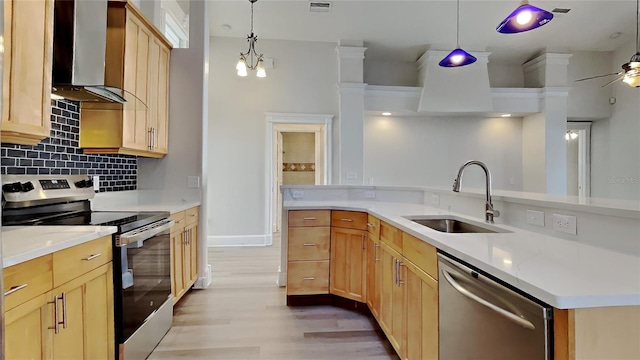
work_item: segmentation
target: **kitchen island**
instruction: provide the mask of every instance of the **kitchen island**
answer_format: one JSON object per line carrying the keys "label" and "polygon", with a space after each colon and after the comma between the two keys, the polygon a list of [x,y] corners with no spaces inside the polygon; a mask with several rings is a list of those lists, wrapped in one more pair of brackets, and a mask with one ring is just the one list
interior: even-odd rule
{"label": "kitchen island", "polygon": [[[290,200],[284,202],[283,213],[282,258],[280,284],[286,284],[289,211],[314,210],[351,211],[365,213],[407,235],[424,242],[442,252],[453,256],[554,308],[554,345],[555,359],[596,359],[609,358],[632,359],[640,357],[640,347],[637,340],[640,336],[640,257],[537,233],[510,226],[499,224],[493,226],[504,232],[496,233],[478,233],[452,234],[439,232],[411,221],[406,217],[423,216],[447,216],[482,225],[481,219],[419,204],[355,200],[342,201],[330,200],[322,201]],[[392,341],[389,331],[385,331]]]}

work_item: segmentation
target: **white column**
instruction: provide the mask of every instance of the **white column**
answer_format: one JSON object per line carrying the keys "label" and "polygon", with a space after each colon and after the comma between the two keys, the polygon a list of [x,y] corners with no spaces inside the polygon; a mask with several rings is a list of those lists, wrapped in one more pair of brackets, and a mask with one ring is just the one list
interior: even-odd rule
{"label": "white column", "polygon": [[541,95],[541,113],[525,117],[523,123],[523,190],[525,191],[564,195],[567,191],[567,181],[566,142],[565,138],[568,106],[568,69],[570,54],[561,54],[547,53],[529,61],[523,65],[525,87],[542,88]]}
{"label": "white column", "polygon": [[361,41],[351,41],[347,42],[343,40],[337,48],[339,63],[339,115],[335,125],[337,133],[333,140],[340,143],[335,149],[337,153],[334,156],[334,183],[345,184],[363,184],[364,162],[364,91],[367,84],[363,83],[364,65],[364,54],[366,50]]}

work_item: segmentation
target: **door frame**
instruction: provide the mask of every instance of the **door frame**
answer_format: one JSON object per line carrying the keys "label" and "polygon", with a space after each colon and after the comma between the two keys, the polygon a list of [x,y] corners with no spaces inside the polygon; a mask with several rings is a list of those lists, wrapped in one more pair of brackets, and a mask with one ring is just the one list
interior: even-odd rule
{"label": "door frame", "polygon": [[[267,125],[265,144],[265,173],[266,181],[265,198],[266,210],[265,215],[266,233],[270,234],[277,229],[277,211],[279,190],[277,184],[277,152],[277,137],[279,132],[314,132],[316,136],[316,184],[325,185],[330,183],[332,166],[331,162],[332,156],[331,146],[332,120],[334,116],[329,114],[280,113],[266,112],[265,114]],[[323,170],[320,175],[319,168]],[[272,240],[268,245],[274,244]]]}

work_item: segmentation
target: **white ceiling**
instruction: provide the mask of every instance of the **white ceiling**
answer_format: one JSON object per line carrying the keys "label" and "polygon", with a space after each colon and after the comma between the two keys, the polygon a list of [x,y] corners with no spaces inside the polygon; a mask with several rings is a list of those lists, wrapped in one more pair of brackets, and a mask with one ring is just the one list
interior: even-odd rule
{"label": "white ceiling", "polygon": [[[341,39],[363,40],[368,48],[366,57],[390,60],[414,61],[428,48],[443,50],[454,49],[456,38],[456,0],[383,1],[379,0],[359,1],[333,0],[331,13],[309,13],[309,0],[260,0],[254,4],[254,31],[259,39],[274,39],[331,42],[337,43]],[[460,0],[460,45],[468,51],[492,51],[491,61],[522,63],[535,54],[545,49],[552,51],[570,51],[587,50],[610,51],[635,38],[635,0],[580,0],[530,1],[535,5],[550,11],[556,7],[572,8],[568,14],[555,14],[554,21],[534,31],[508,35],[500,34],[495,31],[497,24],[519,4],[519,0],[484,1],[480,0]],[[245,38],[250,31],[250,2],[246,0],[210,1],[211,36],[239,37]],[[610,39],[610,35],[617,32],[623,33],[618,39]],[[232,29],[225,29],[224,24],[230,25]]]}

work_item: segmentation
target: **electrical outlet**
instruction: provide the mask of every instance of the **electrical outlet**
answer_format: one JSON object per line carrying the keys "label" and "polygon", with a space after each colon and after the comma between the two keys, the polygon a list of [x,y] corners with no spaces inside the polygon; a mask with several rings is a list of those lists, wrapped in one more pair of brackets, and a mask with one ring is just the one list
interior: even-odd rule
{"label": "electrical outlet", "polygon": [[292,193],[292,197],[295,199],[300,199],[304,198],[304,191],[300,190],[293,190]]}
{"label": "electrical outlet", "polygon": [[557,231],[575,235],[577,234],[577,221],[575,216],[557,214],[553,213],[553,229]]}
{"label": "electrical outlet", "polygon": [[355,172],[347,172],[346,175],[346,179],[350,180],[354,180],[357,179],[357,173]]}
{"label": "electrical outlet", "polygon": [[376,192],[374,191],[365,191],[365,198],[370,199],[375,199],[376,195]]}
{"label": "electrical outlet", "polygon": [[96,175],[97,176],[93,176],[93,187],[94,191],[98,192],[100,189],[100,177]]}
{"label": "electrical outlet", "polygon": [[434,205],[439,205],[440,201],[439,195],[433,194],[431,196],[431,203]]}
{"label": "electrical outlet", "polygon": [[538,226],[544,227],[544,212],[531,210],[526,210],[527,223],[530,224]]}
{"label": "electrical outlet", "polygon": [[188,188],[199,188],[200,186],[200,177],[198,176],[188,176],[187,179],[187,184]]}

